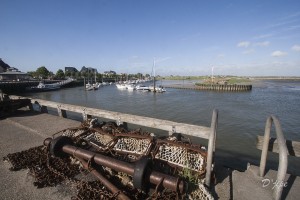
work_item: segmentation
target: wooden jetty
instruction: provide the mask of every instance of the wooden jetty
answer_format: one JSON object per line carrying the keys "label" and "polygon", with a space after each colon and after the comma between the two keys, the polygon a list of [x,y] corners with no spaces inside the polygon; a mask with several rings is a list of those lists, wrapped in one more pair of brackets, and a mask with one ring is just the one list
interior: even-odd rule
{"label": "wooden jetty", "polygon": [[[39,80],[28,80],[24,81],[0,81],[0,89],[5,93],[12,94],[26,92],[27,90],[27,88],[29,88],[37,86],[40,82]],[[74,86],[78,86],[78,82],[73,79],[68,79],[66,80],[60,80],[62,81],[56,80],[44,80],[45,83],[56,83],[60,85],[62,87],[66,87],[74,85]],[[81,84],[83,83],[79,82],[80,85],[83,85]]]}
{"label": "wooden jetty", "polygon": [[[2,146],[11,147],[3,153],[9,154],[8,150],[23,150],[33,145],[40,144],[36,139],[48,137],[52,133],[56,132],[78,122],[67,119],[68,112],[72,112],[81,113],[84,120],[93,117],[99,117],[114,120],[119,124],[124,123],[130,123],[153,128],[161,129],[169,132],[170,134],[175,132],[206,139],[208,155],[206,169],[205,184],[211,188],[214,192],[213,196],[218,199],[297,199],[299,195],[300,183],[299,177],[286,174],[288,152],[284,138],[278,121],[276,117],[272,116],[267,120],[263,146],[262,157],[260,167],[252,165],[248,167],[247,171],[242,172],[226,168],[220,168],[216,167],[218,161],[213,158],[216,150],[216,142],[218,118],[218,110],[213,110],[211,125],[208,127],[175,122],[171,121],[139,116],[79,106],[38,99],[31,99],[31,103],[30,110],[34,107],[38,107],[42,114],[28,111],[20,116],[12,117],[0,121],[1,130],[0,139]],[[40,189],[33,193],[30,184],[24,184],[24,180],[27,175],[22,172],[18,175],[10,173],[2,162],[0,166],[2,170],[1,180],[2,184],[0,190],[7,191],[1,195],[5,199],[23,199],[22,193],[28,195],[28,199],[45,199],[44,195],[51,199],[67,199],[62,193],[61,189],[46,191],[45,194],[39,195]],[[279,147],[279,165],[278,172],[273,170],[268,170],[265,174],[266,153],[269,149],[270,126],[274,121]],[[55,116],[47,114],[49,108],[56,108],[59,116]],[[215,182],[211,181],[212,166],[213,162],[215,166]],[[291,142],[295,155],[300,155],[296,147]],[[11,96],[11,98],[21,99],[26,97],[15,96]],[[0,156],[4,156],[2,151]],[[10,176],[14,177],[10,180]]]}
{"label": "wooden jetty", "polygon": [[226,84],[199,84],[195,85],[168,85],[164,86],[165,88],[182,89],[202,90],[213,91],[221,91],[236,92],[251,91],[252,89],[252,85],[240,85],[232,84],[234,85],[229,84],[225,85]]}

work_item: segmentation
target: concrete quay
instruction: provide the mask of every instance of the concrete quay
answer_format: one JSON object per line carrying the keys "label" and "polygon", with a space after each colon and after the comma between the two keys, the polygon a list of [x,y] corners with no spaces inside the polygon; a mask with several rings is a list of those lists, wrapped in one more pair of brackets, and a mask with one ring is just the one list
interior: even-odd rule
{"label": "concrete quay", "polygon": [[[215,199],[252,199],[273,199],[272,194],[274,187],[284,186],[282,199],[299,199],[300,191],[300,181],[298,177],[287,175],[284,183],[276,183],[276,178],[277,172],[272,170],[267,171],[266,177],[258,177],[258,167],[254,166],[249,166],[245,172],[241,172],[236,170],[226,168],[218,165],[218,161],[215,160],[216,164],[215,169],[215,183],[212,187],[212,194]],[[2,158],[8,154],[26,150],[32,147],[38,146],[43,144],[44,139],[61,130],[72,127],[78,127],[80,122],[48,114],[29,111],[18,111],[15,115],[5,119],[0,120],[0,155]],[[72,191],[67,187],[60,185],[56,187],[50,187],[38,189],[33,185],[33,178],[24,170],[13,172],[9,170],[10,164],[5,162],[0,162],[0,181],[1,199],[27,200],[28,199],[44,200],[71,199]]]}
{"label": "concrete quay", "polygon": [[20,112],[16,116],[0,120],[0,155],[1,159],[0,166],[0,188],[1,194],[0,199],[7,200],[56,200],[60,199],[65,200],[71,200],[71,191],[66,187],[62,186],[37,189],[33,184],[34,179],[29,175],[27,170],[13,171],[9,171],[10,164],[2,161],[2,158],[8,154],[22,151],[37,146],[42,145],[45,138],[52,136],[55,133],[66,128],[79,126],[81,122],[61,118],[51,115],[32,112]]}

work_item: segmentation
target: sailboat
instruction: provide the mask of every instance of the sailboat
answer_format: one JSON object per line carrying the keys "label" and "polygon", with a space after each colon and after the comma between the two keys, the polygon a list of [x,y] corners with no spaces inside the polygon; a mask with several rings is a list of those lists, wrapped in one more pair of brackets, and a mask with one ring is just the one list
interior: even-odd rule
{"label": "sailboat", "polygon": [[156,81],[155,76],[156,78],[155,71],[155,66],[156,62],[155,61],[155,57],[153,61],[153,66],[152,70],[153,74],[153,85],[149,86],[150,91],[155,92],[160,92],[158,93],[166,92],[166,90],[162,87],[164,86],[160,86],[156,87]]}

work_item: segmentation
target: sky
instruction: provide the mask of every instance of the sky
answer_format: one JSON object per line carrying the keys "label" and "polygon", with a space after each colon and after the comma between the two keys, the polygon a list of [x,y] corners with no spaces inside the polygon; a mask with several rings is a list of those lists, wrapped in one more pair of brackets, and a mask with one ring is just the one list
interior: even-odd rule
{"label": "sky", "polygon": [[300,0],[188,0],[184,1],[170,0],[28,0],[0,0],[0,58],[10,66],[15,67],[24,72],[33,71],[42,66],[55,73],[59,69],[66,67],[74,67],[80,70],[83,66],[96,68],[100,73],[112,69],[118,73],[151,73],[154,61],[156,74],[161,76],[176,75],[210,75],[212,71],[216,75],[261,76],[300,76]]}

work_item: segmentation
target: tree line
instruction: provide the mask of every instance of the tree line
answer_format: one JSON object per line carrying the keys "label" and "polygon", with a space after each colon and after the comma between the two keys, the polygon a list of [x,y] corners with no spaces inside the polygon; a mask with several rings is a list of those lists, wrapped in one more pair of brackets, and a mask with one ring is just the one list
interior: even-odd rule
{"label": "tree line", "polygon": [[118,81],[122,81],[136,79],[141,79],[150,78],[150,74],[145,74],[145,75],[141,73],[133,74],[107,74],[87,72],[68,72],[70,71],[65,72],[61,69],[58,70],[55,74],[47,69],[45,66],[40,66],[42,67],[38,67],[36,71],[33,71],[27,72],[30,76],[36,79],[51,79],[62,80],[67,78],[82,79],[86,78],[87,79],[94,79],[96,75],[96,79],[105,79],[109,78],[110,79],[114,79]]}

